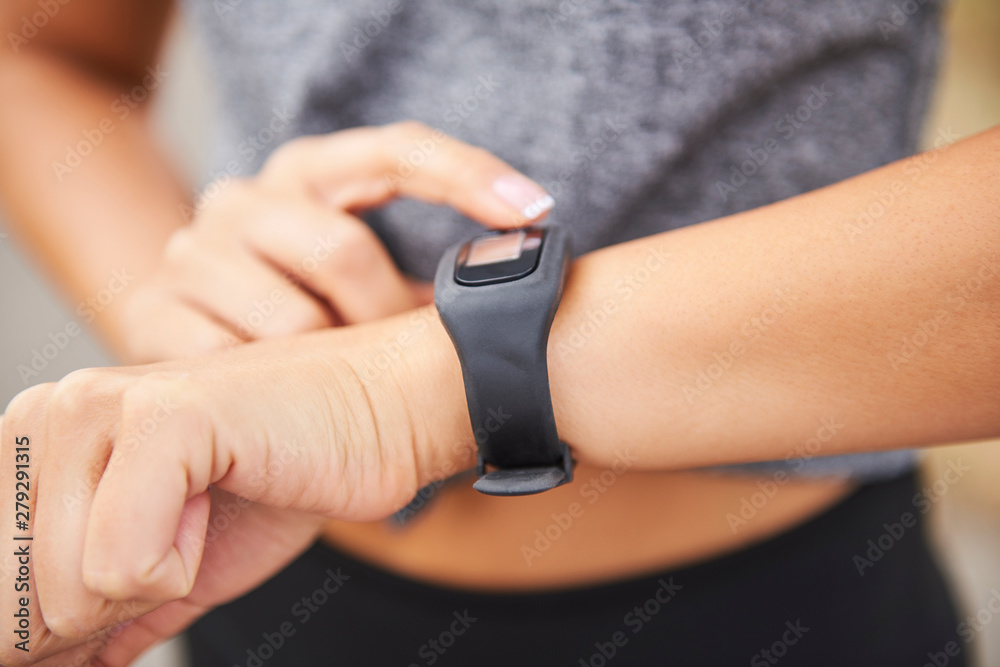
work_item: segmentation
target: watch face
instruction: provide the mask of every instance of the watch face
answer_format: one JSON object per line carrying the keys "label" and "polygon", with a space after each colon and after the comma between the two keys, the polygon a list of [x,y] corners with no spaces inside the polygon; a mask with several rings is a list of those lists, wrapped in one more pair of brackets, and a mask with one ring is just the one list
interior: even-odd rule
{"label": "watch face", "polygon": [[455,278],[458,283],[468,285],[480,285],[511,281],[525,277],[534,271],[538,264],[545,233],[542,228],[527,229],[493,232],[473,239],[464,245],[458,255],[455,273]]}

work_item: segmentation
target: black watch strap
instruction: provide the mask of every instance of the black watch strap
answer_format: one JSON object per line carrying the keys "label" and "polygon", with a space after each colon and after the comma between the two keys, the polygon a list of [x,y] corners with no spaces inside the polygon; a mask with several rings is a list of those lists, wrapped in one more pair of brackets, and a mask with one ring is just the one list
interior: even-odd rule
{"label": "black watch strap", "polygon": [[456,348],[461,364],[472,427],[479,451],[477,490],[490,495],[512,496],[539,493],[572,480],[573,461],[568,446],[559,440],[550,397],[546,350],[549,331],[560,299],[568,270],[569,251],[567,235],[560,227],[543,227],[545,234],[537,266],[529,275],[507,282],[470,286],[455,281],[456,259],[464,243],[448,249],[439,265],[435,282],[435,299],[440,314]]}

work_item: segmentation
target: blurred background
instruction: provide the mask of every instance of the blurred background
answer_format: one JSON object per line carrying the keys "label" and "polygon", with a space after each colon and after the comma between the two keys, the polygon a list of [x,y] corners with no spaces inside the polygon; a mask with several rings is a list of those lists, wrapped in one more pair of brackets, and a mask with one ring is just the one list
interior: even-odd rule
{"label": "blurred background", "polygon": [[[986,605],[993,596],[1000,600],[1000,481],[1000,441],[938,448],[924,456],[923,473],[929,485],[940,478],[951,460],[972,467],[933,504],[932,527],[939,552],[954,582],[965,615],[978,616],[976,646],[979,666],[1000,665],[1000,619]],[[948,38],[937,91],[924,135],[928,146],[940,130],[949,130],[960,137],[970,135],[1000,123],[1000,4],[994,0],[952,0],[947,23]],[[69,306],[62,302],[46,279],[3,231],[0,219],[0,353],[0,407],[26,386],[17,370],[19,365],[30,365],[33,351],[48,343],[50,333],[60,332],[77,319]],[[212,110],[211,88],[199,66],[198,46],[182,22],[176,24],[165,67],[170,73],[158,102],[157,120],[167,147],[195,184],[206,169],[203,147],[208,145],[210,129],[206,121]],[[76,337],[31,382],[53,381],[78,368],[113,364],[110,357],[87,331]],[[183,667],[182,648],[176,640],[151,652],[136,664],[142,667]]]}

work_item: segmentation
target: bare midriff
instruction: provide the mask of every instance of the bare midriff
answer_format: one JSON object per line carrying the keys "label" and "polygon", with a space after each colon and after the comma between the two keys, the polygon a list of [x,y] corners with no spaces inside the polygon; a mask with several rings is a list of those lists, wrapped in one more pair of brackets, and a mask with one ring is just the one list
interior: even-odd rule
{"label": "bare midriff", "polygon": [[365,523],[332,522],[325,526],[323,540],[339,550],[391,572],[428,583],[481,590],[522,591],[587,585],[647,574],[688,565],[745,548],[809,520],[847,495],[854,486],[842,480],[768,482],[769,478],[686,472],[616,472],[578,465],[573,483],[536,496],[501,498],[485,496],[473,490],[469,479],[439,488],[426,508],[402,529],[385,522]]}

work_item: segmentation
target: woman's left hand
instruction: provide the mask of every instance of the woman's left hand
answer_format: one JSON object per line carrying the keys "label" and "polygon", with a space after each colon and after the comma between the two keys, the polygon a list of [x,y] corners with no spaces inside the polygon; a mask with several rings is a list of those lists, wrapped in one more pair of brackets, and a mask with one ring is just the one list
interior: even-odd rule
{"label": "woman's left hand", "polygon": [[[99,656],[102,666],[125,665],[149,645],[177,633],[207,611],[252,589],[281,569],[313,541],[325,519],[372,520],[385,517],[408,503],[420,486],[472,465],[475,445],[467,418],[457,358],[432,307],[374,323],[249,344],[207,359],[128,368],[79,370],[57,383],[37,386],[16,396],[3,418],[0,463],[6,476],[20,462],[29,464],[22,489],[6,483],[0,488],[3,542],[30,548],[25,596],[0,595],[0,615],[11,620],[24,607],[31,652],[20,652],[9,640],[0,645],[0,664],[13,667],[52,657],[56,664],[83,664]],[[0,563],[9,573],[26,564],[10,553]],[[23,509],[27,524],[18,530],[12,517]],[[11,541],[30,534],[32,541]]]}

